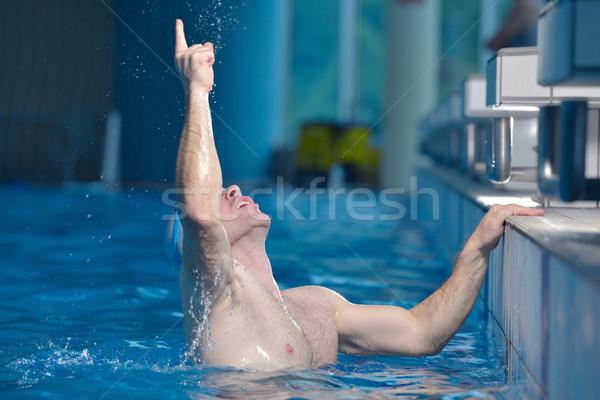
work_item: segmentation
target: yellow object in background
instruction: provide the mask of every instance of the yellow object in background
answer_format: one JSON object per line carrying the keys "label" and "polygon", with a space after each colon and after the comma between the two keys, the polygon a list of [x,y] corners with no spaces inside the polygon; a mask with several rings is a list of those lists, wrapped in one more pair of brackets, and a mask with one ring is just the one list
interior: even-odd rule
{"label": "yellow object in background", "polygon": [[329,169],[333,163],[339,163],[343,165],[346,172],[346,179],[349,184],[358,182],[376,184],[379,161],[379,152],[370,146],[372,133],[367,127],[359,126],[348,126],[344,127],[331,123],[306,123],[301,129],[297,153],[297,168],[299,173],[306,173],[327,175]]}
{"label": "yellow object in background", "polygon": [[342,132],[336,144],[337,160],[346,166],[347,174],[350,182],[358,182],[377,185],[377,181],[379,160],[379,152],[375,149],[371,147],[372,133],[367,127],[355,126],[348,126]]}
{"label": "yellow object in background", "polygon": [[363,166],[369,163],[371,151],[369,141],[370,143],[371,132],[366,127],[355,127],[351,126],[344,129],[336,145],[336,159],[344,164],[353,164],[359,166]]}
{"label": "yellow object in background", "polygon": [[297,166],[299,170],[306,171],[323,173],[330,167],[333,162],[333,158],[332,151],[336,134],[337,128],[335,124],[325,123],[309,123],[302,126],[300,134],[297,156]]}

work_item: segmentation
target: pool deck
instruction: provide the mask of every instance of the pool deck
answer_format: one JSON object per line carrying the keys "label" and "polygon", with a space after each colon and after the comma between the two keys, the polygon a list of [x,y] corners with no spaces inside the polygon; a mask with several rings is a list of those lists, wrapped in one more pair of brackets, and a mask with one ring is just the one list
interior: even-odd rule
{"label": "pool deck", "polygon": [[[517,216],[511,217],[508,222],[509,226],[543,247],[550,253],[594,279],[600,281],[600,210],[598,202],[586,202],[587,208],[579,208],[565,207],[565,203],[556,203],[560,206],[545,207],[545,216],[536,218]],[[494,204],[517,204],[530,207],[538,207],[540,204],[531,199],[538,197],[538,192],[524,189],[514,190],[497,190],[491,184],[473,181],[458,173],[437,168],[427,170],[439,180],[480,206],[485,211]]]}
{"label": "pool deck", "polygon": [[[521,383],[526,398],[600,398],[600,291],[600,209],[597,202],[586,202],[587,208],[547,207],[543,217],[512,216],[508,219],[505,235],[491,256],[485,283],[480,294],[480,304],[473,310],[487,315],[490,338],[500,351],[500,362],[506,366],[509,380]],[[488,183],[476,182],[459,173],[434,167],[420,169],[418,184],[419,189],[433,188],[439,197],[440,236],[447,239],[446,248],[449,259],[457,252],[492,204],[518,204],[535,207],[538,193],[530,188],[518,188],[510,190],[498,190]]]}

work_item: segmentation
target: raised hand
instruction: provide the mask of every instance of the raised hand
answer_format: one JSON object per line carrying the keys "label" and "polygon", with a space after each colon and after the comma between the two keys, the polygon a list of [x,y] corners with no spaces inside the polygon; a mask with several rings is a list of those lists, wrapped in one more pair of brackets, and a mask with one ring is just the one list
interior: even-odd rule
{"label": "raised hand", "polygon": [[188,47],[185,37],[183,22],[177,18],[175,28],[175,63],[183,80],[185,89],[187,93],[198,91],[209,93],[212,88],[214,79],[213,66],[215,59],[212,43],[208,42],[204,43],[204,45],[198,44]]}
{"label": "raised hand", "polygon": [[485,215],[476,229],[470,239],[476,247],[482,251],[489,253],[496,247],[504,231],[505,219],[512,215],[520,215],[539,216],[544,215],[544,210],[533,209],[513,204],[504,206],[500,205],[493,205]]}

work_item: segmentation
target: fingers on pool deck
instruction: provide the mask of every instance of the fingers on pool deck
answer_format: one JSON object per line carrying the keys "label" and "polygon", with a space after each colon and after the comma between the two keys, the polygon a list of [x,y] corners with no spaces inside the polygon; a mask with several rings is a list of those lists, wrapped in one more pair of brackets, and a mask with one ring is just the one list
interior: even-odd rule
{"label": "fingers on pool deck", "polygon": [[514,204],[510,204],[512,205],[508,205],[512,208],[512,215],[534,216],[541,216],[545,214],[544,210],[531,208],[526,207]]}
{"label": "fingers on pool deck", "polygon": [[500,205],[496,204],[489,209],[489,215],[495,215],[497,214],[506,218],[511,215],[530,216],[541,216],[545,214],[544,210],[531,208],[514,204],[504,205]]}

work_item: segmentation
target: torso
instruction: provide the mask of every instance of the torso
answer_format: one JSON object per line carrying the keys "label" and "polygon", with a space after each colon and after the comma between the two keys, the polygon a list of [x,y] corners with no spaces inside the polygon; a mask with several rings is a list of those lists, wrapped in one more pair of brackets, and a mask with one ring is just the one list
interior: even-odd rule
{"label": "torso", "polygon": [[[335,296],[341,297],[334,292],[322,287],[312,286],[301,287],[282,291],[283,304],[279,301],[260,284],[253,274],[240,265],[234,269],[237,286],[236,294],[223,294],[212,304],[205,304],[193,294],[192,280],[182,268],[181,280],[182,300],[185,316],[184,328],[192,357],[208,364],[225,365],[241,368],[258,369],[303,368],[316,367],[337,362],[338,342],[334,306]],[[190,302],[194,302],[193,313],[188,312]],[[202,317],[205,310],[209,310],[207,319]],[[208,324],[202,322],[207,320]]]}
{"label": "torso", "polygon": [[[197,297],[189,283],[194,281],[182,272],[182,297],[186,320],[184,326],[190,350],[192,356],[208,364],[233,366],[240,368],[259,369],[308,368],[312,366],[313,353],[311,344],[302,330],[283,304],[264,288],[251,272],[239,264],[234,269],[236,285],[235,293],[224,293],[218,297],[212,305],[193,307],[193,312],[189,314],[189,301]],[[204,310],[209,310],[206,320],[203,316]],[[195,303],[201,305],[201,298]]]}

